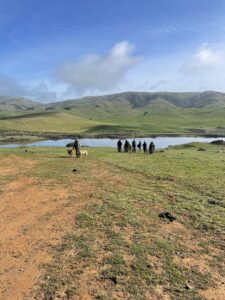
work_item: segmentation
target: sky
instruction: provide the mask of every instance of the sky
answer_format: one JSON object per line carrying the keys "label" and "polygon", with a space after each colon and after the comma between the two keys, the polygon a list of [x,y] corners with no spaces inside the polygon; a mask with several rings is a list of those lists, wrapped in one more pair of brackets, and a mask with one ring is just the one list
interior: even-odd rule
{"label": "sky", "polygon": [[107,94],[128,91],[146,91],[150,92],[163,91],[179,92],[213,90],[225,92],[225,0],[156,0],[84,0],[80,1],[70,0],[0,0],[0,96],[23,96],[43,103],[86,96]]}

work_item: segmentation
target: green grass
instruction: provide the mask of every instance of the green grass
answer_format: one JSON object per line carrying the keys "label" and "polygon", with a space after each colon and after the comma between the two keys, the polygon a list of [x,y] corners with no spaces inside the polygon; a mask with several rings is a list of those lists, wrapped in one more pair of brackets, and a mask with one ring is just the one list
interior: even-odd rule
{"label": "green grass", "polygon": [[39,108],[31,113],[17,113],[0,116],[0,130],[13,130],[29,132],[47,132],[70,133],[78,133],[84,136],[148,136],[152,134],[192,134],[199,135],[197,134],[225,135],[225,111],[224,107],[214,107],[208,106],[204,108],[181,108],[173,106],[160,105],[155,103],[142,107],[132,107],[123,102],[119,103],[105,102],[97,104],[89,102],[79,102],[70,110],[66,110],[61,107],[56,107],[51,111],[44,111]]}
{"label": "green grass", "polygon": [[99,122],[81,118],[66,113],[60,112],[58,113],[41,113],[23,114],[25,115],[18,114],[14,116],[5,117],[0,119],[0,129],[7,130],[11,130],[33,132],[54,132],[75,133],[79,133],[88,129],[91,127],[96,126],[100,124]]}
{"label": "green grass", "polygon": [[[195,143],[188,146],[178,146],[150,155],[117,153],[115,149],[98,148],[88,149],[89,156],[78,159],[69,159],[65,157],[65,149],[57,148],[32,148],[33,153],[24,153],[23,149],[13,149],[9,152],[24,157],[24,155],[38,162],[38,166],[28,175],[37,177],[41,180],[53,179],[55,184],[62,183],[70,189],[67,205],[86,200],[85,204],[75,218],[72,231],[66,232],[61,242],[51,250],[53,261],[42,267],[45,273],[40,280],[38,293],[42,293],[46,299],[54,299],[64,290],[64,296],[81,295],[82,278],[90,272],[88,292],[95,299],[113,299],[123,294],[126,299],[149,299],[150,295],[157,295],[157,287],[161,288],[162,292],[177,300],[194,300],[206,299],[198,292],[216,286],[215,276],[225,276],[225,271],[221,263],[223,259],[222,236],[224,232],[225,195],[224,191],[225,181],[225,151],[224,147]],[[204,261],[210,272],[202,271],[197,267],[178,263],[174,258],[191,258],[200,261],[205,253],[209,258]],[[166,209],[176,216],[178,227],[159,218],[158,214]],[[85,185],[91,191],[78,199],[73,189],[78,184],[81,188]],[[1,148],[0,153],[6,155],[9,151]],[[198,151],[199,146],[208,149],[204,152]],[[79,170],[77,174],[72,173],[73,166]]]}

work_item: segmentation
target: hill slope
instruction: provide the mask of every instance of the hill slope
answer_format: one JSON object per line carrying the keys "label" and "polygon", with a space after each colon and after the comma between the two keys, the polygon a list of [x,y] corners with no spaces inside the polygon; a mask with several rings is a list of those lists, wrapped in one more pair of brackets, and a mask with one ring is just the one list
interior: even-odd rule
{"label": "hill slope", "polygon": [[51,103],[46,106],[46,109],[52,109],[57,107],[66,108],[68,109],[77,107],[82,104],[83,105],[90,105],[111,103],[114,105],[128,105],[133,108],[142,108],[155,103],[163,103],[167,106],[173,106],[183,108],[200,108],[205,107],[211,105],[225,105],[225,94],[223,93],[211,91],[204,92],[173,93],[165,92],[158,92],[154,93],[142,92],[128,92],[101,96],[87,97],[80,99],[63,101],[54,103]]}
{"label": "hill slope", "polygon": [[[208,91],[200,93],[161,93],[129,92],[117,94],[94,97],[87,97],[75,100],[69,100],[41,105],[23,99],[25,105],[20,104],[20,111],[17,107],[14,111],[5,112],[3,116],[0,111],[0,129],[5,130],[17,130],[43,132],[80,133],[84,136],[131,136],[159,134],[198,134],[225,135],[225,94],[217,92]],[[6,102],[15,108],[16,102]]]}
{"label": "hill slope", "polygon": [[0,96],[0,112],[18,112],[30,110],[34,110],[36,108],[41,106],[41,104],[39,103],[34,102],[25,98],[10,97],[4,96]]}

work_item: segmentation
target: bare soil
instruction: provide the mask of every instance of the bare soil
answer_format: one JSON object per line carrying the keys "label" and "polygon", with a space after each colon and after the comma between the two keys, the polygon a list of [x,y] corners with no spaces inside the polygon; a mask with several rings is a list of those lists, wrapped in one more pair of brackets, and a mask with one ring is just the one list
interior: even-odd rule
{"label": "bare soil", "polygon": [[[41,265],[51,260],[51,256],[49,248],[58,243],[63,234],[71,228],[74,222],[74,217],[79,208],[86,202],[82,201],[74,203],[72,207],[67,205],[69,193],[67,187],[59,184],[53,189],[49,189],[46,181],[30,176],[24,175],[24,173],[35,168],[35,161],[18,157],[14,155],[0,161],[0,175],[3,179],[6,176],[16,176],[17,179],[1,181],[0,208],[0,233],[0,299],[9,300],[17,300],[26,298],[30,299],[30,292],[33,290],[38,279],[41,275]],[[83,197],[89,190],[80,188],[75,192],[80,193],[83,189]],[[79,185],[79,181],[72,186],[75,190]],[[82,194],[78,195],[82,198]]]}

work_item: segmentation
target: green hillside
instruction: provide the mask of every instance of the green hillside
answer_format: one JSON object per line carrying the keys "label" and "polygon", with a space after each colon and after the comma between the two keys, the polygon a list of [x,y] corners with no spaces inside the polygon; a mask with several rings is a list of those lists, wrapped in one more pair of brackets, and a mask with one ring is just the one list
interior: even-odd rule
{"label": "green hillside", "polygon": [[[160,134],[198,134],[225,135],[225,94],[217,92],[208,91],[200,93],[151,93],[129,92],[104,96],[88,97],[72,100],[51,103],[44,105],[40,105],[29,101],[23,106],[20,101],[20,110],[8,111],[4,111],[0,101],[0,130],[12,130],[40,132],[78,133],[84,136],[124,136]],[[9,107],[10,102],[5,101]],[[12,105],[16,105],[15,100]]]}
{"label": "green hillside", "polygon": [[4,96],[0,96],[0,112],[1,114],[5,113],[16,112],[31,111],[35,109],[36,108],[41,106],[41,104],[39,103],[34,102],[25,98],[11,97]]}

